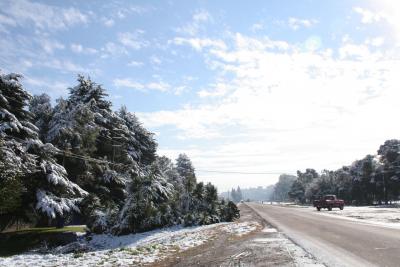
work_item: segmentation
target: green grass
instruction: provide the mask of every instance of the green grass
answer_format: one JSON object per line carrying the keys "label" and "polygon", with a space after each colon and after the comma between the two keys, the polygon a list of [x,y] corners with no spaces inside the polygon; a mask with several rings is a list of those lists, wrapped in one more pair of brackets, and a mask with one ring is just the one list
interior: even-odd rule
{"label": "green grass", "polygon": [[28,228],[11,232],[4,233],[0,233],[0,257],[4,257],[22,253],[39,246],[44,240],[54,234],[62,233],[67,232],[85,232],[86,228],[85,226],[67,226],[63,228],[48,227]]}
{"label": "green grass", "polygon": [[86,231],[86,227],[84,226],[67,226],[62,228],[50,227],[43,227],[27,228],[19,230],[12,232],[6,233],[8,234],[12,234],[31,233],[53,233],[72,232],[84,232]]}

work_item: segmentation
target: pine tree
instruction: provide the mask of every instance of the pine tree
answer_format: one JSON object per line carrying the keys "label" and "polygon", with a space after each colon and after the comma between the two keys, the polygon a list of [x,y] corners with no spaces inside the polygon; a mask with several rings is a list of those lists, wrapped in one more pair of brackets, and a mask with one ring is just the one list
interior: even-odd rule
{"label": "pine tree", "polygon": [[113,229],[114,233],[122,234],[134,232],[139,232],[170,224],[174,221],[173,213],[170,207],[170,202],[174,193],[174,188],[163,176],[156,162],[143,170],[143,176],[135,176],[129,188],[129,194],[127,200],[124,205],[119,214],[119,224]]}
{"label": "pine tree", "polygon": [[[111,103],[104,99],[107,95],[104,88],[91,80],[82,76],[78,76],[78,85],[70,89],[70,94],[67,100],[59,99],[54,109],[52,119],[50,120],[47,140],[52,142],[54,145],[63,150],[62,163],[67,170],[71,180],[74,181],[87,191],[91,192],[92,196],[84,201],[86,214],[95,215],[101,212],[89,211],[87,207],[97,207],[95,203],[89,204],[89,200],[96,200],[100,201],[100,205],[104,207],[108,210],[117,210],[123,203],[126,196],[126,185],[129,178],[128,169],[120,164],[107,163],[116,161],[113,140],[114,135],[113,130],[122,128],[123,122],[111,109]],[[95,221],[95,218],[90,218],[89,221]]]}
{"label": "pine tree", "polygon": [[[31,97],[19,83],[19,76],[13,74],[0,77],[0,225],[3,228],[21,219],[44,225],[57,221],[60,226],[72,215],[81,212],[80,218],[93,232],[100,233],[106,232],[120,234],[144,231],[167,225],[184,224],[188,225],[212,223],[235,218],[234,204],[218,201],[216,188],[210,184],[197,183],[193,165],[186,155],[179,155],[175,166],[169,158],[156,156],[157,143],[152,133],[143,127],[136,116],[124,107],[117,112],[111,111],[111,103],[105,99],[107,95],[104,89],[89,78],[78,76],[78,85],[70,89],[70,96],[66,99],[59,98],[54,108],[51,107],[50,98],[46,95]],[[29,112],[26,105],[30,101]]]}
{"label": "pine tree", "polygon": [[242,192],[239,186],[237,188],[236,194],[237,192],[237,202],[241,201],[242,199],[243,201],[243,197]]}
{"label": "pine tree", "polygon": [[400,140],[392,139],[393,140],[388,140],[382,145],[379,147],[378,154],[381,158],[382,167],[381,176],[383,196],[386,205],[390,199],[396,199],[400,192]]}
{"label": "pine tree", "polygon": [[193,165],[188,156],[184,154],[180,154],[176,160],[176,169],[178,173],[182,178],[181,178],[183,182],[184,190],[182,197],[182,208],[184,212],[188,212],[191,208],[193,204],[193,198],[192,193],[196,185],[196,178]]}
{"label": "pine tree", "polygon": [[[56,162],[55,157],[60,151],[50,144],[43,144],[39,139],[38,128],[31,123],[33,116],[26,108],[31,96],[24,90],[19,82],[21,76],[14,74],[0,75],[0,114],[1,118],[0,131],[0,150],[2,161],[1,167],[8,170],[9,166],[13,166],[13,175],[8,171],[1,172],[0,179],[6,193],[17,192],[16,196],[22,203],[12,203],[13,209],[5,209],[1,215],[4,227],[18,220],[37,222],[48,222],[54,219],[63,219],[73,211],[79,212],[77,205],[81,198],[79,198],[87,193],[74,183],[68,180],[65,169]],[[11,188],[9,183],[14,180],[16,187]],[[6,196],[11,198],[14,196]],[[4,205],[4,201],[0,206]]]}
{"label": "pine tree", "polygon": [[154,139],[153,133],[150,132],[143,127],[140,123],[137,117],[133,114],[127,111],[126,107],[122,106],[117,115],[123,120],[123,123],[126,129],[125,136],[127,143],[127,150],[128,154],[132,159],[133,161],[138,162],[143,165],[148,165],[154,162],[156,158],[156,154],[157,144]]}
{"label": "pine tree", "polygon": [[183,222],[183,216],[184,212],[182,208],[181,200],[184,193],[184,187],[182,179],[173,163],[169,158],[163,156],[161,157],[157,157],[156,161],[159,167],[161,174],[167,181],[169,183],[173,186],[174,190],[174,194],[172,195],[170,204],[170,208],[173,214],[172,219],[172,224],[179,224]]}
{"label": "pine tree", "polygon": [[39,95],[34,95],[29,104],[29,110],[33,116],[33,121],[35,125],[39,130],[39,136],[41,140],[45,140],[49,129],[49,123],[53,115],[53,109],[50,102],[50,97],[46,94],[43,94]]}

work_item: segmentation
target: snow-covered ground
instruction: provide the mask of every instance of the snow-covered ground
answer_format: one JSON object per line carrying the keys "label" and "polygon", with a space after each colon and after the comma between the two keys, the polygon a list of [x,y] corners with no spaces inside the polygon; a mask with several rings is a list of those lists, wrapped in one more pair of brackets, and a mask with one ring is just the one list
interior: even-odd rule
{"label": "snow-covered ground", "polygon": [[253,240],[253,242],[262,244],[271,248],[281,248],[283,253],[287,253],[293,261],[294,266],[298,266],[305,267],[303,266],[314,267],[324,267],[324,265],[316,260],[311,254],[307,252],[302,248],[294,243],[289,239],[284,234],[280,232],[275,228],[265,227],[261,232],[269,234],[263,238],[257,238]]}
{"label": "snow-covered ground", "polygon": [[[248,239],[242,240],[234,245],[237,249],[234,254],[229,257],[225,257],[225,260],[211,266],[219,266],[223,267],[234,266],[259,266],[260,263],[264,263],[267,266],[279,266],[324,267],[325,265],[321,264],[315,257],[293,242],[284,234],[276,229],[269,226],[267,226],[255,235]],[[224,249],[230,250],[232,248],[229,247]]]}
{"label": "snow-covered ground", "polygon": [[333,209],[332,211],[328,211],[324,210],[320,212],[320,214],[330,216],[338,216],[356,220],[359,220],[380,225],[384,226],[400,228],[400,208],[393,207],[389,208],[386,206],[381,207],[377,206],[366,206],[362,207],[350,206],[345,206],[344,210]]}
{"label": "snow-covered ground", "polygon": [[260,226],[258,223],[254,222],[244,222],[240,223],[228,224],[223,227],[222,226],[222,230],[228,233],[234,234],[238,236],[241,236],[254,231]]}
{"label": "snow-covered ground", "polygon": [[[319,212],[316,211],[314,207],[297,205],[293,203],[279,203],[273,202],[272,205],[279,205],[299,208],[303,208],[317,212],[319,214],[327,216],[337,216],[353,220],[361,221],[375,224],[390,227],[400,228],[400,208],[398,204],[392,206],[388,205],[376,206],[345,206],[344,210],[334,209],[332,211],[328,211],[324,209]],[[269,202],[264,202],[264,204],[272,204]]]}
{"label": "snow-covered ground", "polygon": [[181,227],[173,227],[156,230],[144,233],[121,236],[101,235],[93,235],[91,239],[87,241],[86,237],[81,237],[79,241],[68,245],[56,248],[47,253],[27,253],[5,258],[0,258],[0,266],[109,266],[124,266],[151,263],[162,259],[174,254],[174,253],[198,246],[208,241],[218,237],[219,230],[238,236],[252,232],[260,225],[256,222],[243,222],[241,223],[222,223],[204,226],[192,227],[185,228]]}

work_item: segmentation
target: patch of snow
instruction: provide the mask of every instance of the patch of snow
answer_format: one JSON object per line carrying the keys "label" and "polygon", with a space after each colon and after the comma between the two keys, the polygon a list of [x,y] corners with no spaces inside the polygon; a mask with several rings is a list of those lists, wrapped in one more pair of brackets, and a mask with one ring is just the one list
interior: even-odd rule
{"label": "patch of snow", "polygon": [[319,262],[309,253],[305,251],[305,250],[288,239],[284,240],[286,241],[282,241],[282,243],[286,248],[289,254],[294,261],[295,262],[295,266],[300,266],[304,267],[308,266],[317,267],[324,267],[325,265]]}
{"label": "patch of snow", "polygon": [[247,222],[239,223],[229,224],[223,227],[222,228],[223,231],[240,236],[247,234],[256,230],[260,225],[259,223],[254,221],[249,221],[251,222]]}
{"label": "patch of snow", "polygon": [[276,233],[277,231],[277,229],[268,227],[265,227],[262,231],[262,232],[267,233]]}
{"label": "patch of snow", "polygon": [[75,232],[76,235],[80,237],[84,236],[87,234],[84,232]]}
{"label": "patch of snow", "polygon": [[61,215],[65,212],[69,212],[73,210],[79,212],[79,207],[78,209],[77,204],[81,199],[71,199],[58,197],[49,192],[45,192],[44,190],[39,189],[36,194],[37,202],[36,209],[41,211],[51,218],[55,218],[57,213]]}

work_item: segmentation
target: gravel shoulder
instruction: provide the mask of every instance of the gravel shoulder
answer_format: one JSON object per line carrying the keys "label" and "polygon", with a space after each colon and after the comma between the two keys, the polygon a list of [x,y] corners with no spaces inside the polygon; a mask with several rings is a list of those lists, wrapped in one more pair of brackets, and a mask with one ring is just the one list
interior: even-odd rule
{"label": "gravel shoulder", "polygon": [[219,231],[218,237],[202,245],[177,254],[151,266],[251,266],[324,266],[319,263],[308,253],[288,239],[284,234],[267,224],[267,222],[246,205],[242,204],[239,206],[241,217],[236,223],[252,223],[258,226],[252,232],[242,235],[233,235],[226,231]]}

